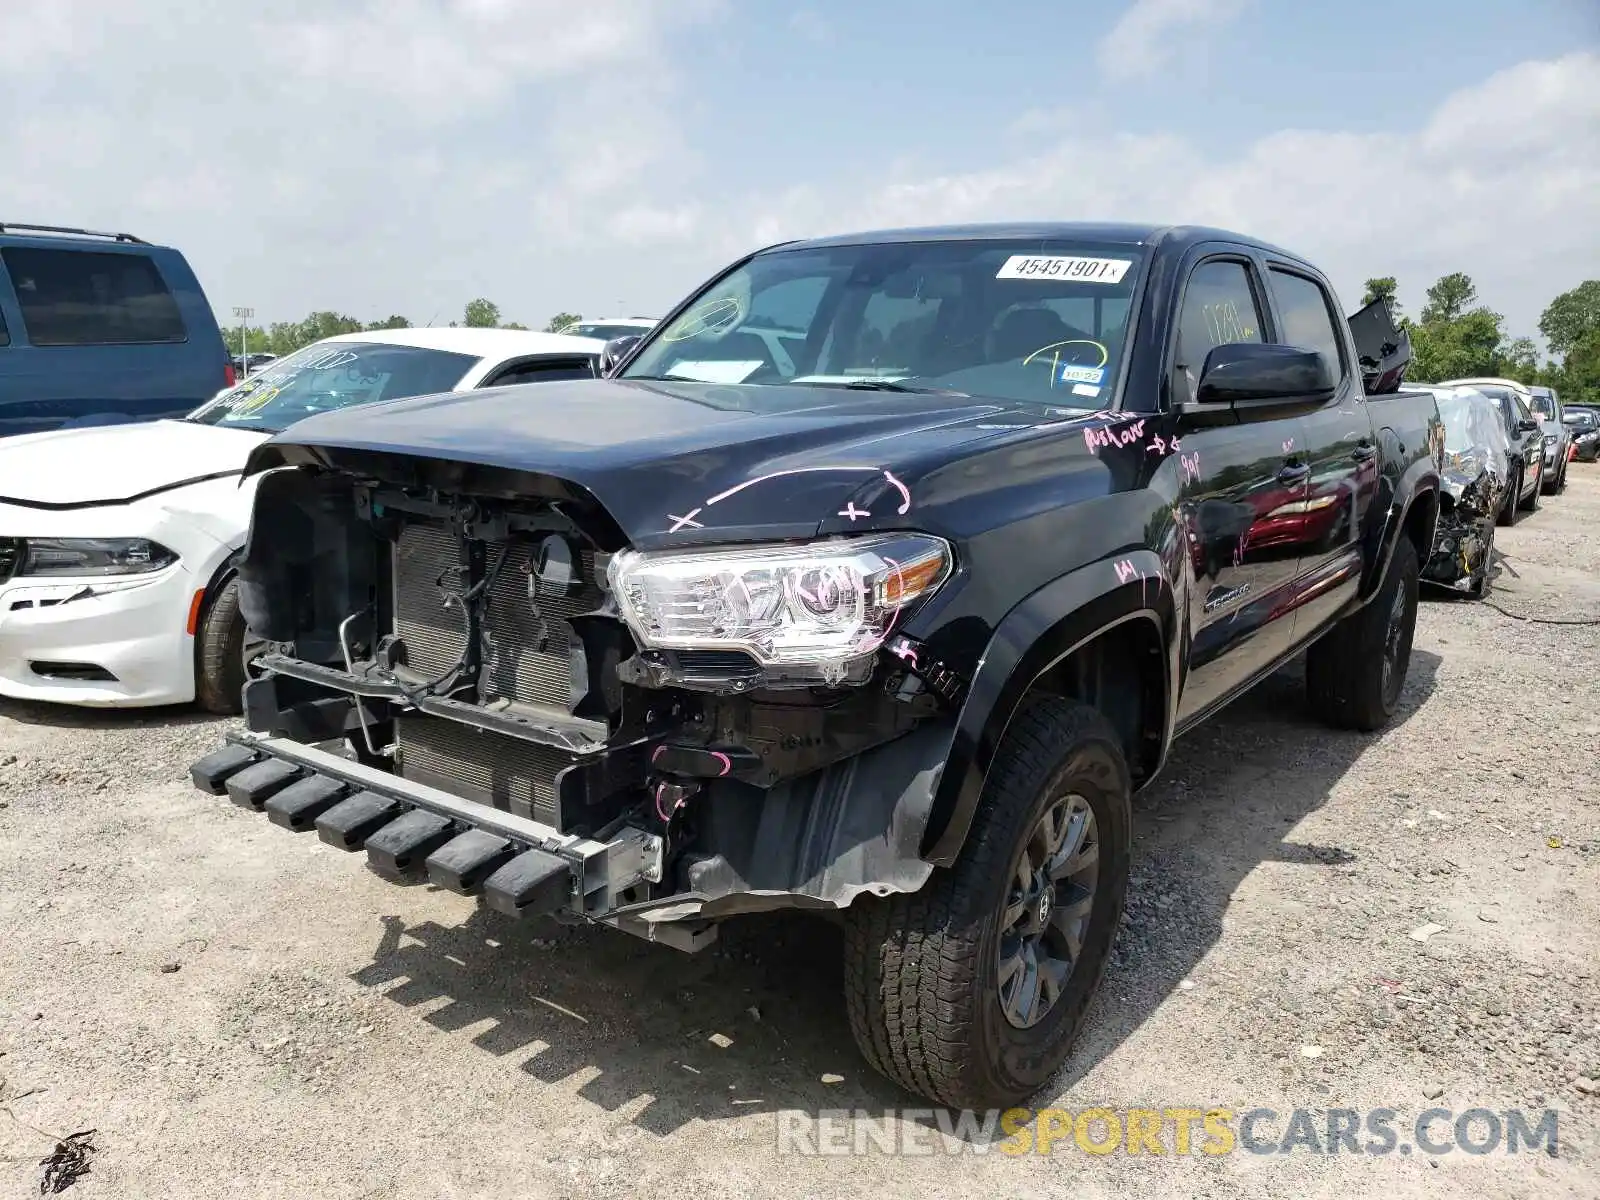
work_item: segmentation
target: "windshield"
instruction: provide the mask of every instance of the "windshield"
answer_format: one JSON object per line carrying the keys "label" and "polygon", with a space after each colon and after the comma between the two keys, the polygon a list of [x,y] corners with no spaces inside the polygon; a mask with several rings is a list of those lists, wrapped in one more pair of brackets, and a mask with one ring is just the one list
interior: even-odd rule
{"label": "windshield", "polygon": [[677,378],[711,383],[786,384],[900,391],[935,390],[1089,410],[1108,407],[1121,361],[1130,308],[1143,253],[1139,247],[1051,241],[968,240],[889,243],[776,250],[759,254],[710,286],[679,316],[655,335],[623,373],[624,378]]}
{"label": "windshield", "polygon": [[1451,455],[1491,452],[1504,453],[1507,448],[1506,433],[1492,402],[1478,396],[1457,394],[1439,398],[1438,407],[1445,430],[1445,448]]}
{"label": "windshield", "polygon": [[612,324],[589,322],[580,322],[563,328],[561,332],[566,335],[587,337],[608,341],[615,338],[627,336],[639,336],[648,332],[649,327],[635,324]]}
{"label": "windshield", "polygon": [[1580,431],[1587,431],[1596,427],[1596,420],[1592,415],[1586,412],[1569,412],[1563,417],[1564,423]]}
{"label": "windshield", "polygon": [[1536,414],[1545,419],[1555,420],[1555,406],[1551,396],[1534,393],[1530,400],[1530,406]]}
{"label": "windshield", "polygon": [[478,359],[470,355],[418,347],[356,342],[322,342],[269,362],[241,384],[221,394],[191,414],[188,421],[274,433],[303,418],[321,412],[375,402],[453,390]]}

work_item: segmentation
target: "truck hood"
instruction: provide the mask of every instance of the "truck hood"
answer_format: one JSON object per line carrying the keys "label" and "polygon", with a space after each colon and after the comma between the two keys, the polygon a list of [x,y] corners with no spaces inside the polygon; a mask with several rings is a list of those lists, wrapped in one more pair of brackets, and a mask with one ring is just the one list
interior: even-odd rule
{"label": "truck hood", "polygon": [[[413,398],[309,417],[259,447],[251,456],[247,474],[285,464],[310,463],[383,473],[375,455],[393,454],[527,472],[576,485],[600,502],[635,546],[733,538],[784,537],[915,524],[933,508],[1051,473],[1060,481],[1074,460],[1100,467],[1084,438],[1051,438],[1050,449],[1024,453],[1018,444],[1091,418],[1081,407],[1056,409],[953,395],[855,391],[832,387],[731,385],[623,380],[583,380]],[[1001,453],[978,465],[969,460],[992,441]]]}
{"label": "truck hood", "polygon": [[173,420],[133,424],[72,428],[0,440],[0,502],[26,507],[57,510],[128,504],[185,485],[242,473],[250,451],[266,439],[264,434]]}

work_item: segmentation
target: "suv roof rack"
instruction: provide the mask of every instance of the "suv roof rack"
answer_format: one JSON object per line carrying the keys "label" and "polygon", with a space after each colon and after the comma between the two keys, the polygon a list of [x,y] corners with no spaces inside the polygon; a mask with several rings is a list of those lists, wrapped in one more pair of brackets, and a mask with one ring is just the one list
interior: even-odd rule
{"label": "suv roof rack", "polygon": [[79,228],[8,222],[0,222],[0,234],[14,232],[23,232],[106,238],[120,242],[136,244],[148,244],[142,239],[130,234],[98,231]]}

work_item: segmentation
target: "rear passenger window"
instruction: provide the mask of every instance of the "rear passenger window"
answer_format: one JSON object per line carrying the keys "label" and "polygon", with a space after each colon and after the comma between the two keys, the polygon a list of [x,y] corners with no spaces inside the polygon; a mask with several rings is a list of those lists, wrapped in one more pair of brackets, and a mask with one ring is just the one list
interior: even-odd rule
{"label": "rear passenger window", "polygon": [[1175,398],[1181,402],[1192,401],[1207,356],[1216,346],[1243,342],[1259,343],[1264,341],[1262,318],[1247,267],[1237,261],[1214,261],[1203,264],[1194,271],[1186,288],[1180,315],[1174,378]]}
{"label": "rear passenger window", "polygon": [[9,345],[10,339],[3,312],[0,312],[0,347]]}
{"label": "rear passenger window", "polygon": [[0,251],[19,301],[27,337],[36,346],[66,346],[183,342],[188,338],[176,302],[150,258],[141,254],[69,251],[12,246]]}
{"label": "rear passenger window", "polygon": [[1316,281],[1272,267],[1270,272],[1273,290],[1282,320],[1279,339],[1282,344],[1319,351],[1326,357],[1330,371],[1337,377],[1342,377],[1344,370],[1340,341],[1336,333],[1329,303],[1323,288]]}
{"label": "rear passenger window", "polygon": [[553,382],[571,380],[592,379],[596,377],[594,362],[588,359],[559,359],[521,363],[511,366],[493,378],[487,386],[505,386],[536,382]]}

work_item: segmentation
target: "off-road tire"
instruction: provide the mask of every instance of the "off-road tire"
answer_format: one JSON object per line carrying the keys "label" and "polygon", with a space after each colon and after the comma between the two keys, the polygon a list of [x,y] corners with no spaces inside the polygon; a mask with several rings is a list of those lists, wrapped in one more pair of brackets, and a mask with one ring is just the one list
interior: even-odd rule
{"label": "off-road tire", "polygon": [[[1013,719],[995,759],[961,854],[950,869],[940,868],[918,893],[862,898],[846,913],[845,988],[851,1029],[864,1056],[877,1071],[909,1091],[950,1107],[982,1109],[1015,1105],[1048,1083],[1072,1048],[1108,959],[1125,901],[1131,843],[1130,774],[1119,738],[1104,717],[1091,707],[1054,697],[1040,697]],[[1036,1025],[1015,1028],[1002,1013],[998,983],[1000,926],[1013,868],[1022,846],[1051,802],[1070,791],[1087,799],[1097,826],[1100,858],[1093,905],[1077,962],[1055,1004]]]}
{"label": "off-road tire", "polygon": [[238,715],[242,710],[242,690],[245,679],[245,654],[246,626],[239,606],[238,581],[231,578],[211,599],[203,611],[196,633],[196,704],[205,711],[222,715]]}
{"label": "off-road tire", "polygon": [[[1378,591],[1366,605],[1343,620],[1308,649],[1306,668],[1307,693],[1311,708],[1322,721],[1334,727],[1372,732],[1384,727],[1396,710],[1409,662],[1418,608],[1419,571],[1417,551],[1411,540],[1402,533]],[[1389,687],[1385,689],[1384,657],[1397,595],[1404,598],[1404,612],[1400,619],[1398,648]]]}

